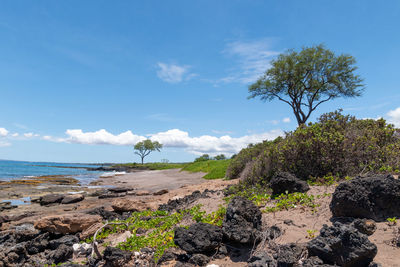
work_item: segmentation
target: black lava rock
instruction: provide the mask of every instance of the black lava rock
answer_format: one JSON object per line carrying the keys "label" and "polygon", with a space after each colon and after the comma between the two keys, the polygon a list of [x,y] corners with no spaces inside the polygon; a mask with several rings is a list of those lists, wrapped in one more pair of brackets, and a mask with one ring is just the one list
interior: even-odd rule
{"label": "black lava rock", "polygon": [[270,181],[269,186],[270,186],[272,190],[274,195],[277,194],[277,195],[282,194],[286,192],[290,193],[299,192],[305,192],[309,190],[309,186],[308,186],[307,182],[303,181],[291,174],[286,172],[278,172]]}
{"label": "black lava rock", "polygon": [[105,266],[115,267],[124,266],[124,264],[130,261],[132,257],[132,253],[128,251],[126,251],[113,247],[106,247],[103,258],[106,261]]}
{"label": "black lava rock", "polygon": [[50,248],[54,250],[55,249],[56,249],[62,244],[66,245],[67,246],[72,247],[74,243],[79,243],[79,238],[73,235],[65,235],[58,239],[52,240],[49,243]]}
{"label": "black lava rock", "polygon": [[228,205],[228,206],[224,222],[223,223],[223,229],[224,237],[228,240],[235,243],[246,244],[253,244],[258,238],[260,234],[261,226],[261,218],[262,214],[258,207],[254,205],[251,201],[241,197],[234,197]]}
{"label": "black lava rock", "polygon": [[386,221],[387,218],[392,217],[400,217],[400,180],[395,179],[390,175],[388,176],[374,176],[363,178],[356,178],[352,180],[341,183],[336,189],[332,196],[332,200],[330,204],[330,208],[334,217],[343,217],[366,218],[381,222]]}
{"label": "black lava rock", "polygon": [[266,252],[265,251],[262,251],[258,252],[254,255],[248,260],[248,267],[276,267],[278,266],[276,261],[273,258],[273,257]]}
{"label": "black lava rock", "polygon": [[360,267],[367,266],[370,264],[377,253],[377,246],[369,241],[367,235],[361,233],[356,229],[350,225],[346,225],[336,222],[333,226],[329,227],[325,224],[320,232],[319,236],[312,240],[307,245],[309,255],[318,257],[323,260],[324,263],[331,264],[336,264],[345,267]]}
{"label": "black lava rock", "polygon": [[189,259],[189,263],[190,263],[196,266],[206,266],[210,259],[208,256],[201,254],[195,254]]}
{"label": "black lava rock", "polygon": [[68,246],[64,244],[61,244],[58,248],[50,253],[49,254],[49,258],[56,264],[67,261],[68,259],[72,257],[73,253],[73,248]]}
{"label": "black lava rock", "polygon": [[294,266],[294,264],[298,262],[305,253],[304,253],[307,249],[303,243],[303,245],[299,244],[292,243],[279,246],[277,252],[276,258],[278,265],[279,266]]}
{"label": "black lava rock", "polygon": [[205,253],[212,252],[218,247],[221,242],[223,237],[222,231],[219,227],[209,224],[201,223],[197,223],[192,225],[187,229],[180,227],[175,229],[175,235],[174,240],[175,244],[185,251],[192,254],[197,253]]}

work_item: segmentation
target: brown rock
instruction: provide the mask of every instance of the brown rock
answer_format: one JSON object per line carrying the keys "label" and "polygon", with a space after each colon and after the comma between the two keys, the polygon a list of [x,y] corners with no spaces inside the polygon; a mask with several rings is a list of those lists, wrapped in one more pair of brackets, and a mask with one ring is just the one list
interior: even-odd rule
{"label": "brown rock", "polygon": [[88,214],[79,213],[75,214],[57,215],[51,216],[47,216],[40,219],[33,224],[36,229],[47,231],[53,233],[59,233],[64,234],[71,233],[75,233],[83,231],[87,229],[94,224],[102,221],[101,217],[97,215],[90,215]]}
{"label": "brown rock", "polygon": [[139,190],[134,192],[136,196],[144,196],[152,194],[148,191],[146,190],[145,190]]}
{"label": "brown rock", "polygon": [[117,199],[112,202],[112,207],[114,211],[119,212],[135,211],[154,210],[158,207],[154,204],[139,200],[127,199]]}
{"label": "brown rock", "polygon": [[103,226],[103,223],[99,222],[92,225],[88,228],[83,231],[82,232],[79,237],[80,237],[81,240],[84,240],[90,237],[94,236],[95,232]]}
{"label": "brown rock", "polygon": [[65,196],[61,202],[61,204],[69,204],[79,202],[83,200],[84,199],[84,195],[79,194],[75,194],[73,195],[69,195]]}
{"label": "brown rock", "polygon": [[169,191],[167,189],[164,189],[157,191],[152,194],[154,195],[163,195],[168,193]]}

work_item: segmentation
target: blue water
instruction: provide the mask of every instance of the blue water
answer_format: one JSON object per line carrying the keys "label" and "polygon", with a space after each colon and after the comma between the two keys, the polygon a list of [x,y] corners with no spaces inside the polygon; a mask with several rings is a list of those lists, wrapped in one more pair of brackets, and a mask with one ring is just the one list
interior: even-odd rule
{"label": "blue water", "polygon": [[[0,180],[6,181],[16,179],[22,179],[34,176],[53,175],[67,175],[71,177],[75,178],[79,180],[81,184],[87,184],[96,179],[104,172],[92,171],[87,171],[84,167],[90,167],[94,168],[102,166],[100,165],[74,164],[66,163],[37,162],[12,161],[4,160],[0,160]],[[82,167],[82,169],[78,168],[62,168],[65,167]]]}

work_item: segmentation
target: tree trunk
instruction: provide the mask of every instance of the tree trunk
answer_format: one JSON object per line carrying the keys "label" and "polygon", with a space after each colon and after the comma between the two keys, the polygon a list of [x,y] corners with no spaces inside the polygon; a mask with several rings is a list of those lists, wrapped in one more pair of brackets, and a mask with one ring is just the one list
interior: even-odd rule
{"label": "tree trunk", "polygon": [[144,162],[144,157],[141,157],[141,163],[143,166]]}

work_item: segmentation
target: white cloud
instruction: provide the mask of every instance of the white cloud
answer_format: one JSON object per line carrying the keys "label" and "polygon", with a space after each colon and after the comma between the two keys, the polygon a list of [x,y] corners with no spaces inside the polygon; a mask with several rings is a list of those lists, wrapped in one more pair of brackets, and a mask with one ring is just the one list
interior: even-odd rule
{"label": "white cloud", "polygon": [[11,143],[10,143],[6,141],[0,141],[0,147],[6,147],[11,146]]}
{"label": "white cloud", "polygon": [[86,132],[86,133],[79,129],[68,129],[65,133],[69,136],[64,139],[58,139],[59,142],[63,142],[62,141],[70,143],[86,144],[97,145],[101,144],[120,145],[132,145],[146,138],[142,136],[134,135],[131,131],[127,131],[117,135],[114,135],[108,132],[104,129],[94,132]]}
{"label": "white cloud", "polygon": [[388,122],[393,124],[397,127],[400,127],[400,107],[399,107],[394,110],[389,111],[387,114],[388,118]]}
{"label": "white cloud", "polygon": [[18,137],[19,135],[19,133],[14,133],[10,136],[14,137]]}
{"label": "white cloud", "polygon": [[[207,135],[196,137],[191,137],[188,132],[182,131],[178,129],[173,129],[166,131],[148,135],[149,138],[154,141],[159,141],[165,148],[183,148],[187,151],[194,154],[199,154],[208,153],[213,155],[223,153],[228,155],[239,152],[243,148],[252,143],[257,143],[267,139],[271,140],[284,134],[282,130],[273,130],[265,133],[248,135],[236,138],[226,135],[218,137]],[[110,133],[104,129],[93,132],[84,132],[80,129],[66,130],[67,138],[56,138],[49,136],[44,136],[43,139],[49,141],[97,145],[133,145],[140,141],[141,141],[147,138],[144,136],[136,135],[129,131],[116,135]]]}
{"label": "white cloud", "polygon": [[162,80],[169,83],[178,83],[183,81],[184,80],[188,80],[197,75],[193,73],[189,73],[190,66],[184,65],[180,66],[175,64],[168,64],[160,62],[157,63],[159,69],[157,72],[157,76]]}
{"label": "white cloud", "polygon": [[8,135],[9,131],[4,128],[0,128],[0,137],[6,137]]}
{"label": "white cloud", "polygon": [[279,54],[279,52],[271,50],[271,41],[267,39],[262,39],[264,40],[250,41],[246,42],[242,41],[238,41],[232,42],[228,44],[223,52],[232,57],[236,58],[236,65],[228,76],[220,79],[219,82],[227,83],[236,82],[246,83],[250,83],[255,81],[262,76],[265,71],[270,67],[270,60],[275,56]]}
{"label": "white cloud", "polygon": [[290,123],[291,121],[292,120],[288,117],[285,117],[282,121],[285,123]]}
{"label": "white cloud", "polygon": [[27,138],[39,137],[40,135],[39,134],[35,134],[31,132],[27,133],[24,133],[23,136]]}

